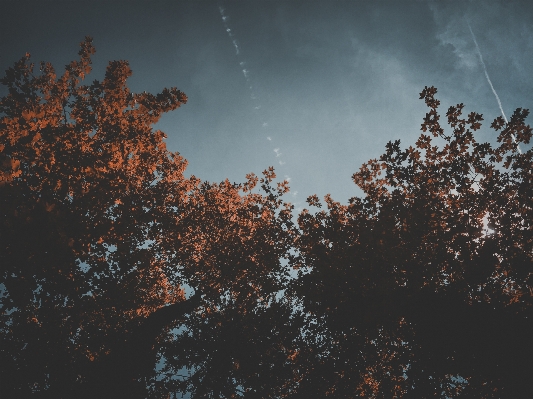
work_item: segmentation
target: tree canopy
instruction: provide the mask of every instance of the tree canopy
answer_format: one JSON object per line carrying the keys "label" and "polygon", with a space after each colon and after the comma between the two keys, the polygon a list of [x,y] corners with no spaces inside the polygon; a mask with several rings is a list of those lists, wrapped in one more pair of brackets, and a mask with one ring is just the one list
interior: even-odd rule
{"label": "tree canopy", "polygon": [[[499,133],[496,147],[475,141],[474,133],[481,128],[482,115],[472,112],[462,119],[463,103],[450,107],[446,113],[450,133],[440,125],[439,102],[435,97],[436,89],[428,86],[420,93],[428,108],[416,146],[402,149],[399,141],[389,142],[383,155],[366,163],[352,178],[365,194],[364,198],[353,198],[347,206],[326,197],[327,209],[314,214],[304,211],[299,217],[301,232],[298,247],[304,264],[310,271],[293,283],[293,288],[314,319],[313,334],[326,338],[306,348],[314,366],[303,373],[301,387],[307,387],[306,395],[321,389],[321,395],[418,398],[427,397],[528,397],[533,393],[527,377],[533,372],[531,335],[533,331],[532,302],[532,150],[521,151],[519,145],[529,143],[532,129],[525,124],[527,110],[517,109],[507,125],[500,116],[490,126]],[[309,199],[310,204],[320,206],[317,197]],[[317,351],[323,353],[320,362],[316,362]]]}
{"label": "tree canopy", "polygon": [[429,109],[416,145],[403,149],[398,141],[388,143],[383,155],[364,164],[352,178],[365,194],[343,205],[330,198],[308,197],[309,207],[325,208],[293,215],[293,206],[282,198],[289,189],[287,182],[278,182],[272,167],[260,178],[250,173],[243,183],[212,183],[184,175],[187,160],[166,148],[164,133],[152,127],[163,114],[184,105],[188,98],[175,87],[156,94],[130,92],[125,82],[132,72],[125,61],[109,62],[104,80],[84,83],[91,70],[92,39],[85,38],[77,60],[70,63],[59,77],[49,63],[31,64],[29,53],[8,70],[1,82],[8,90],[0,102],[0,389],[7,397],[94,398],[166,398],[177,392],[188,392],[192,398],[282,398],[333,397],[407,398],[454,397],[515,398],[533,395],[528,379],[533,372],[532,258],[533,250],[533,151],[527,147],[533,131],[525,122],[529,111],[517,109],[508,123],[498,116],[490,127],[498,133],[496,143],[478,141],[483,116],[473,112],[463,117],[464,104],[448,107],[447,126],[441,126],[436,89],[428,86],[420,94]]}

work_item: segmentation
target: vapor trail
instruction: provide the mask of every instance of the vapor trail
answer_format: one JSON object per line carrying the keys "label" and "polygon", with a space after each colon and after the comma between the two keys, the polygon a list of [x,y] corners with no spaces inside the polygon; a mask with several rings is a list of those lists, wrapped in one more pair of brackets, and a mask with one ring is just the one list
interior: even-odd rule
{"label": "vapor trail", "polygon": [[236,51],[236,55],[239,55],[240,50],[238,44],[236,40],[233,36],[234,36],[226,21],[227,17],[224,12],[225,11],[223,7],[219,5],[219,11],[221,15],[223,22],[225,28],[228,35],[232,40],[232,44],[233,44]]}
{"label": "vapor trail", "polygon": [[[501,113],[506,124],[508,123],[508,121],[505,114],[499,97],[496,91],[493,86],[488,73],[478,44],[476,38],[470,25],[467,19],[465,18],[468,27],[475,45],[481,63],[483,67],[484,72],[486,79],[489,84],[492,91],[496,99]],[[516,143],[515,135],[511,135],[514,143]],[[517,146],[520,154],[523,154],[519,145]]]}
{"label": "vapor trail", "polygon": [[[225,13],[225,9],[221,6],[219,6],[219,10],[222,20],[224,27],[236,51],[236,55],[238,59],[242,59],[239,63],[244,77],[247,83],[248,87],[250,91],[250,97],[254,102],[257,98],[254,93],[252,84],[250,76],[250,71],[245,67],[246,63],[240,54],[240,49],[237,41],[234,34],[229,26],[227,21],[228,17]],[[255,110],[259,110],[261,107],[259,104],[254,107]]]}
{"label": "vapor trail", "polygon": [[506,123],[508,123],[505,113],[504,113],[500,99],[497,93],[494,88],[487,71],[481,52],[474,34],[468,21],[467,20],[467,24],[476,47],[477,52],[481,63],[482,64],[485,76],[496,99],[498,103],[501,113]]}
{"label": "vapor trail", "polygon": [[[229,19],[227,14],[225,8],[220,5],[218,8],[225,29],[228,35],[231,40],[236,51],[236,56],[238,60],[240,60],[239,64],[242,69],[242,72],[247,84],[248,88],[250,91],[250,98],[254,104],[253,109],[259,117],[263,129],[268,129],[268,122],[265,121],[264,115],[261,109],[260,99],[256,96],[252,82],[253,73],[246,67],[246,61],[243,54],[241,54],[238,42],[237,41],[235,35],[229,25],[228,20]],[[282,155],[279,148],[273,149],[276,155],[276,158],[280,158]],[[286,163],[280,159],[278,159],[278,163],[282,166]],[[267,136],[267,141],[272,141],[272,136]]]}

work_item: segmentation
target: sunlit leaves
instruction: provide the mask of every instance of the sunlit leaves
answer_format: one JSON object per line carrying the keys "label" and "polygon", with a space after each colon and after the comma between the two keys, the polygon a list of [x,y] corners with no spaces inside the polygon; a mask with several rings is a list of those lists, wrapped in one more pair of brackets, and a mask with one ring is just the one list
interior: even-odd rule
{"label": "sunlit leaves", "polygon": [[[181,356],[171,350],[172,334],[164,334],[172,326],[183,328],[188,316],[187,328],[206,339],[202,315],[210,309],[218,315],[213,320],[229,326],[234,318],[243,318],[244,339],[254,340],[253,334],[268,335],[269,331],[253,332],[245,315],[260,311],[269,315],[268,329],[277,323],[275,317],[286,318],[292,314],[286,303],[273,305],[288,279],[288,270],[284,263],[297,233],[292,223],[292,206],[281,198],[288,190],[288,182],[274,184],[275,172],[270,167],[260,180],[251,173],[244,184],[225,182],[214,184],[183,176],[187,163],[179,154],[166,151],[165,133],[152,128],[162,115],[186,103],[188,97],[176,88],[164,89],[160,94],[132,93],[126,83],[132,72],[126,61],[110,61],[103,81],[85,82],[91,69],[92,39],[82,42],[78,60],[68,64],[60,77],[49,63],[41,63],[38,73],[27,55],[7,71],[1,83],[8,87],[8,94],[0,100],[0,237],[1,328],[9,330],[2,345],[13,349],[3,354],[2,364],[21,373],[16,381],[3,366],[0,385],[5,392],[45,391],[55,397],[101,397],[115,391],[127,396],[130,391],[142,397],[147,380],[153,377],[158,344],[170,351],[166,356]],[[191,350],[213,369],[220,373],[221,364],[210,361],[216,349],[202,347],[200,338]],[[289,335],[280,333],[278,347],[268,352],[282,356],[273,363],[287,364]],[[198,292],[193,302],[185,296],[185,286]],[[158,317],[158,328],[146,336],[154,317]],[[211,389],[229,390],[214,380]],[[259,183],[263,193],[253,190]],[[234,360],[244,364],[244,357]]]}

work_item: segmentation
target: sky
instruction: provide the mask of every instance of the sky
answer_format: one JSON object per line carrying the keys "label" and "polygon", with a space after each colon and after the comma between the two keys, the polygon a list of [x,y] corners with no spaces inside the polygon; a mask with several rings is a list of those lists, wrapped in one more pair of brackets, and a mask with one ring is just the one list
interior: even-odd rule
{"label": "sky", "polygon": [[400,139],[404,146],[415,145],[426,109],[418,95],[425,86],[437,86],[443,115],[449,106],[464,102],[466,112],[475,111],[484,114],[485,124],[480,140],[494,141],[496,134],[487,127],[503,110],[508,118],[517,107],[533,109],[533,2],[507,0],[445,1],[400,0],[382,1],[245,0],[233,1],[148,1],[0,0],[2,19],[0,26],[0,75],[27,52],[31,53],[33,62],[50,61],[60,72],[69,61],[77,58],[78,46],[86,35],[92,36],[96,49],[90,81],[103,78],[108,60],[129,60],[133,73],[128,83],[132,91],[157,93],[166,87],[177,87],[188,96],[187,104],[163,117],[156,127],[168,134],[167,145],[171,151],[177,151],[189,161],[187,172],[205,180],[243,182],[247,173],[261,174],[264,169],[274,165],[278,178],[290,180],[291,191],[286,198],[299,210],[306,206],[305,199],[313,193],[321,197],[330,193],[335,200],[346,203],[351,196],[362,195],[350,178],[369,159],[379,157],[388,141]]}

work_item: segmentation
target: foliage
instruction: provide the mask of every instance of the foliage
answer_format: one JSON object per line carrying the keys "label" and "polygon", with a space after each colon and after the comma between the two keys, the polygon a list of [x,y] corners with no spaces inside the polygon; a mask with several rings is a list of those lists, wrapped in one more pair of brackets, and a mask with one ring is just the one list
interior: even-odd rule
{"label": "foliage", "polygon": [[[363,396],[380,398],[471,397],[529,397],[533,393],[527,378],[533,370],[532,322],[533,256],[532,149],[521,153],[519,146],[530,142],[531,128],[524,123],[529,112],[518,109],[507,125],[500,116],[491,125],[499,134],[497,147],[477,142],[473,133],[481,127],[482,116],[473,112],[462,119],[463,103],[448,109],[446,115],[451,131],[447,136],[440,124],[439,101],[434,98],[437,89],[426,87],[421,95],[429,108],[416,146],[401,150],[399,141],[389,142],[384,155],[365,164],[352,177],[365,194],[364,198],[353,198],[347,206],[326,198],[327,209],[313,214],[306,210],[298,217],[302,233],[297,246],[302,258],[298,261],[308,268],[292,285],[313,323],[308,334],[321,340],[306,340],[301,357],[301,396],[329,396],[341,398]],[[318,197],[309,197],[309,204],[319,206]]]}
{"label": "foliage", "polygon": [[[152,128],[162,114],[185,104],[187,97],[174,87],[157,94],[131,93],[125,84],[131,72],[126,61],[110,62],[103,82],[82,84],[91,69],[92,41],[89,37],[81,44],[80,59],[69,64],[59,78],[50,64],[41,63],[38,75],[27,54],[0,81],[9,91],[0,101],[0,388],[6,397],[101,398],[168,398],[173,392],[189,392],[192,398],[281,398],[334,397],[409,398],[454,397],[513,398],[533,395],[528,378],[533,371],[532,257],[533,251],[533,150],[522,151],[533,133],[525,122],[528,112],[519,108],[508,123],[497,117],[490,127],[499,132],[496,145],[477,141],[483,116],[473,112],[463,117],[463,103],[447,109],[447,128],[441,127],[436,88],[426,87],[421,94],[428,108],[416,146],[402,149],[399,141],[389,142],[383,155],[364,164],[352,179],[366,194],[343,205],[326,196],[324,210],[302,212],[294,224],[291,205],[283,201],[288,183],[274,183],[274,169],[266,170],[261,179],[250,173],[242,185],[226,181],[216,184],[185,176],[186,160],[165,148],[165,134]],[[309,206],[323,207],[316,195],[308,198]],[[289,276],[290,267],[299,271],[296,278]]]}
{"label": "foliage", "polygon": [[[0,101],[0,207],[1,211],[0,250],[1,316],[0,387],[8,397],[25,397],[32,392],[56,398],[85,397],[145,397],[147,383],[157,395],[169,387],[154,378],[156,358],[166,358],[169,366],[196,368],[195,378],[214,392],[227,391],[231,375],[252,372],[219,370],[229,364],[244,362],[228,343],[223,344],[230,354],[219,355],[219,347],[178,347],[173,327],[187,328],[201,342],[213,331],[228,335],[227,329],[241,326],[240,339],[257,339],[267,333],[254,332],[255,318],[278,309],[281,315],[287,312],[274,296],[284,285],[287,277],[281,262],[292,243],[291,208],[280,199],[287,190],[285,182],[273,188],[274,170],[267,171],[261,180],[250,174],[245,184],[209,184],[183,174],[187,163],[179,154],[166,151],[163,132],[151,129],[161,115],[186,103],[187,97],[176,88],[164,89],[159,95],[131,93],[125,83],[131,72],[126,61],[110,62],[104,80],[82,85],[91,68],[92,43],[89,37],[81,44],[80,60],[71,62],[59,78],[50,64],[42,63],[36,75],[28,54],[7,71],[1,82],[9,91]],[[267,348],[285,364],[287,350],[280,341],[277,348]],[[251,191],[260,182],[264,195]],[[186,299],[187,286],[198,293]],[[216,373],[218,380],[204,374],[203,369]]]}

